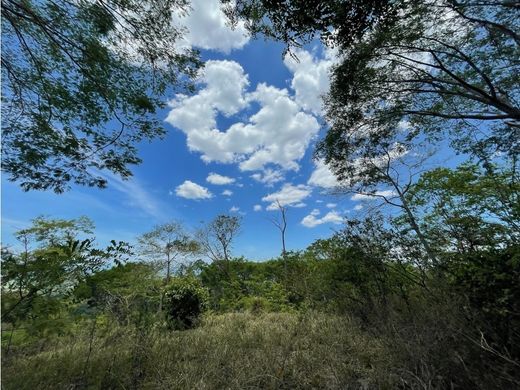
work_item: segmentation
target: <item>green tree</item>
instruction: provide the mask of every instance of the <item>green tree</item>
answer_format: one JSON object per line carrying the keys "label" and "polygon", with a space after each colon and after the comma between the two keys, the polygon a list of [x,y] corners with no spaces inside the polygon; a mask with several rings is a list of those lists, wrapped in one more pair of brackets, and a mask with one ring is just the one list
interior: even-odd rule
{"label": "green tree", "polygon": [[126,178],[132,175],[128,165],[140,163],[135,145],[138,141],[164,136],[164,131],[161,122],[155,115],[157,109],[164,106],[163,96],[165,91],[189,85],[200,64],[197,53],[192,51],[180,52],[176,45],[183,32],[172,23],[172,15],[185,13],[188,9],[188,0],[142,1],[111,0],[89,1],[46,0],[42,1],[6,0],[1,2],[2,20],[2,168],[11,180],[18,181],[23,189],[51,189],[57,192],[67,190],[71,182],[90,186],[105,187],[106,180],[100,171],[106,170]]}
{"label": "green tree", "polygon": [[158,276],[156,267],[148,263],[140,263],[128,262],[128,263],[116,265],[111,268],[101,270],[89,276],[74,289],[74,297],[81,302],[86,302],[88,307],[104,311],[114,317],[121,323],[127,325],[131,323],[142,325],[144,321],[149,321],[157,313],[161,297],[161,281]]}
{"label": "green tree", "polygon": [[327,116],[332,126],[318,152],[328,161],[351,161],[359,143],[374,145],[388,144],[398,134],[405,134],[409,140],[421,135],[434,140],[448,138],[457,151],[476,155],[480,158],[488,158],[498,150],[512,156],[518,153],[518,131],[520,119],[518,71],[519,41],[517,33],[520,13],[517,6],[511,2],[437,1],[397,1],[402,16],[392,23],[376,29],[359,42],[341,47],[342,61],[333,71],[330,93],[326,100]]}
{"label": "green tree", "polygon": [[202,286],[199,280],[191,277],[175,277],[166,288],[165,297],[165,310],[168,322],[173,329],[188,329],[194,327],[199,320],[202,313],[207,307],[209,299],[209,294],[207,289]]}
{"label": "green tree", "polygon": [[413,185],[406,196],[411,207],[422,221],[422,228],[439,250],[450,252],[468,253],[515,245],[520,241],[520,184],[518,174],[516,170],[488,166],[486,170],[474,164],[466,163],[454,169],[438,168],[423,174],[418,182]]}
{"label": "green tree", "polygon": [[85,216],[74,220],[48,219],[40,217],[33,220],[33,226],[19,231],[15,234],[25,248],[20,254],[11,253],[2,258],[3,297],[2,304],[2,320],[13,322],[30,317],[34,312],[34,308],[42,300],[47,302],[44,306],[48,305],[52,302],[56,303],[60,299],[68,299],[75,286],[88,276],[99,270],[111,261],[118,263],[124,262],[130,253],[130,246],[123,242],[116,243],[114,240],[105,250],[94,247],[94,239],[84,237],[92,234],[93,223]]}

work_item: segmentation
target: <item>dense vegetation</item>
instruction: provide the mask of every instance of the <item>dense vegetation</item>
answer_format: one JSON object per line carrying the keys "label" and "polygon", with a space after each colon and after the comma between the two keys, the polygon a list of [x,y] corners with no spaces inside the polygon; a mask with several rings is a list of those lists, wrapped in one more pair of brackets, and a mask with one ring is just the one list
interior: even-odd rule
{"label": "dense vegetation", "polygon": [[[421,250],[421,243],[400,214],[388,219],[374,212],[365,220],[348,220],[344,229],[327,239],[319,240],[302,252],[291,252],[266,262],[255,262],[240,258],[216,259],[209,263],[199,259],[204,253],[204,246],[182,232],[192,251],[183,250],[174,263],[167,262],[167,253],[156,252],[156,261],[149,261],[149,233],[133,249],[121,241],[105,249],[95,248],[90,222],[85,218],[69,221],[39,218],[17,235],[27,250],[17,254],[4,249],[2,305],[3,381],[5,388],[225,388],[323,388],[367,387],[382,388],[511,388],[519,385],[520,339],[520,251],[518,245],[518,183],[509,170],[491,177],[474,166],[465,165],[455,170],[439,169],[425,173],[409,192],[416,218],[433,253]],[[205,229],[207,238],[221,230],[210,227],[234,217],[219,216]],[[178,240],[163,242],[164,249],[187,248]]]}
{"label": "dense vegetation", "polygon": [[[2,387],[8,389],[39,388],[175,388],[294,388],[511,389],[520,387],[520,181],[518,165],[519,135],[519,5],[509,1],[302,1],[240,0],[226,3],[232,23],[245,18],[251,31],[285,42],[289,51],[318,35],[338,50],[338,61],[331,73],[331,89],[324,102],[329,131],[318,147],[316,156],[326,162],[338,179],[337,192],[373,199],[363,217],[347,219],[342,229],[298,252],[285,250],[286,208],[278,202],[282,219],[274,221],[282,236],[282,256],[261,263],[233,255],[233,244],[240,231],[240,218],[221,215],[193,234],[180,220],[159,226],[139,238],[134,248],[116,237],[106,249],[96,246],[93,224],[86,216],[73,220],[36,218],[29,228],[18,231],[19,249],[2,248]],[[52,81],[44,63],[45,56],[65,67],[69,61],[60,48],[51,46],[42,56],[18,61],[8,51],[5,59],[9,93],[16,97],[9,107],[15,115],[27,105],[22,128],[6,119],[7,171],[26,188],[64,190],[70,181],[103,187],[104,181],[88,169],[94,167],[129,176],[128,164],[137,163],[133,142],[162,133],[151,113],[162,104],[157,96],[176,78],[165,72],[157,91],[147,91],[148,72],[116,56],[92,63],[82,82],[59,88],[63,79]],[[92,45],[108,36],[117,41],[111,15],[88,2],[31,12],[27,2],[2,1],[6,30],[30,35],[35,41],[21,51],[28,57],[32,48],[45,43],[57,32],[41,22],[43,17],[62,15],[67,41],[86,37],[91,49],[112,56],[119,52]],[[95,82],[100,76],[105,84],[123,71],[134,85],[128,94],[107,101]],[[122,138],[102,127],[121,108],[143,132]],[[188,77],[198,65],[197,57],[190,55],[161,58]],[[95,93],[82,109],[66,98],[78,88],[93,88]],[[145,14],[135,20],[160,36],[161,24],[151,26]],[[144,45],[144,62],[166,51]],[[66,17],[79,12],[85,23],[71,26]],[[115,1],[131,11],[142,11],[140,3]],[[33,89],[15,82],[28,71]],[[62,116],[43,122],[40,116],[57,110]],[[84,139],[74,128],[77,121],[86,123]],[[77,77],[77,68],[51,76]],[[437,162],[458,154],[457,165]],[[166,2],[167,7],[184,7],[185,2]],[[85,62],[92,59],[92,52],[83,50]],[[50,131],[58,121],[63,131]],[[47,89],[49,83],[60,90]]]}

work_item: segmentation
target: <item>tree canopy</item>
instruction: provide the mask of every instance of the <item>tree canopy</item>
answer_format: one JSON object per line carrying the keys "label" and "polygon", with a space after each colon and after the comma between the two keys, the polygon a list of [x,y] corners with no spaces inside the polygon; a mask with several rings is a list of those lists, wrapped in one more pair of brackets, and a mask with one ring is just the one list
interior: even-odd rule
{"label": "tree canopy", "polygon": [[131,174],[130,165],[140,163],[135,146],[139,141],[164,136],[164,128],[154,112],[164,104],[162,99],[164,91],[190,86],[190,81],[200,65],[197,53],[190,50],[182,51],[175,45],[183,32],[171,22],[173,14],[187,13],[189,3],[185,0],[145,1],[126,0],[88,1],[47,0],[43,1],[3,0],[1,4],[2,16],[2,167],[10,180],[17,181],[24,190],[49,189],[59,192],[67,190],[71,183],[91,186],[104,187],[107,181],[100,171],[108,171],[127,179]]}

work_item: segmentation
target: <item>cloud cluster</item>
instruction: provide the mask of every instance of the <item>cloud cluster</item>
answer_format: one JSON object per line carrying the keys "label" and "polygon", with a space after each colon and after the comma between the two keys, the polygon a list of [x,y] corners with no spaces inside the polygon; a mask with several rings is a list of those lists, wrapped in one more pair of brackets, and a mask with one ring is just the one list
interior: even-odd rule
{"label": "cloud cluster", "polygon": [[179,48],[188,48],[195,47],[203,49],[219,51],[224,53],[228,53],[235,49],[240,49],[249,42],[249,35],[245,26],[244,22],[240,21],[234,29],[231,28],[224,13],[222,12],[221,5],[219,0],[191,0],[191,10],[185,15],[176,15],[173,22],[185,28],[185,34],[178,44]]}
{"label": "cloud cluster", "polygon": [[329,212],[321,218],[318,218],[318,215],[320,215],[320,211],[317,209],[313,209],[310,214],[306,216],[302,219],[301,224],[306,227],[311,228],[315,227],[322,224],[328,223],[341,224],[343,219],[338,212],[334,211]]}
{"label": "cloud cluster", "polygon": [[215,173],[211,172],[206,179],[206,181],[212,184],[217,185],[226,185],[231,184],[235,182],[235,179],[230,177],[225,176]]}
{"label": "cloud cluster", "polygon": [[317,115],[322,114],[322,100],[321,96],[327,93],[330,85],[329,74],[331,67],[336,61],[336,56],[334,51],[330,50],[325,50],[325,58],[321,59],[317,58],[307,51],[301,49],[294,52],[295,57],[289,54],[285,56],[284,63],[293,74],[293,78],[290,85],[295,92],[295,101],[303,108]]}
{"label": "cloud cluster", "polygon": [[312,191],[310,187],[301,184],[295,186],[291,184],[285,183],[279,192],[272,193],[267,195],[262,198],[262,201],[271,203],[266,207],[266,210],[274,210],[278,209],[278,204],[282,206],[299,207],[304,207],[305,205],[302,201],[310,195]]}
{"label": "cloud cluster", "polygon": [[310,177],[307,184],[314,186],[329,189],[339,186],[339,182],[337,180],[335,176],[323,160],[316,160],[315,163],[315,168]]}
{"label": "cloud cluster", "polygon": [[[253,92],[247,93],[245,89],[249,86],[248,78],[241,66],[233,61],[208,61],[200,78],[204,86],[198,93],[192,96],[178,95],[170,104],[172,109],[165,120],[185,133],[187,137],[188,149],[202,154],[202,159],[207,162],[237,163],[241,171],[263,171],[263,175],[255,179],[269,183],[277,182],[279,174],[272,170],[268,170],[268,165],[276,165],[284,169],[299,170],[298,161],[303,157],[310,142],[319,130],[319,124],[314,116],[302,111],[300,105],[293,100],[286,89],[281,89],[261,83]],[[245,121],[238,121],[225,130],[217,129],[216,117],[219,113],[229,117],[237,114],[253,102],[258,103],[260,109]]]}
{"label": "cloud cluster", "polygon": [[189,180],[185,180],[181,185],[177,186],[175,191],[177,196],[182,197],[188,199],[208,199],[213,197],[212,193],[208,189]]}
{"label": "cloud cluster", "polygon": [[251,178],[261,183],[263,183],[267,185],[267,186],[271,186],[276,183],[284,180],[284,175],[282,171],[280,170],[275,170],[268,168],[267,168],[262,172],[251,175]]}
{"label": "cloud cluster", "polygon": [[379,190],[381,191],[376,191],[372,193],[365,193],[367,194],[358,193],[354,194],[351,198],[352,201],[360,201],[373,200],[384,197],[388,198],[392,198],[396,196],[396,193],[392,190]]}

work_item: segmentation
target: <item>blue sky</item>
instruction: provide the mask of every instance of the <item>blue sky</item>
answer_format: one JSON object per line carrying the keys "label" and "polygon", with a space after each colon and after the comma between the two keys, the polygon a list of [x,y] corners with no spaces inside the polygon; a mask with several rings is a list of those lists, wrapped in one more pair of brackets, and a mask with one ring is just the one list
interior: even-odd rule
{"label": "blue sky", "polygon": [[316,43],[296,52],[299,61],[282,56],[283,46],[277,43],[249,39],[242,24],[234,30],[229,29],[216,1],[195,0],[191,15],[181,20],[190,32],[180,47],[192,46],[201,49],[206,66],[199,79],[197,92],[191,96],[171,96],[170,106],[156,114],[164,120],[168,134],[165,139],[139,145],[139,154],[144,163],[133,168],[134,178],[127,182],[107,173],[108,188],[103,190],[74,186],[71,191],[60,195],[49,192],[22,192],[15,183],[2,179],[2,243],[14,244],[13,232],[28,225],[30,220],[40,215],[58,218],[73,218],[83,215],[90,217],[96,225],[96,237],[102,245],[112,239],[133,242],[137,236],[149,230],[155,225],[174,219],[179,220],[192,229],[222,213],[241,215],[244,226],[234,245],[234,255],[242,255],[254,260],[266,259],[280,254],[279,233],[269,220],[277,215],[273,205],[277,200],[288,209],[287,249],[303,249],[316,239],[331,236],[332,230],[341,228],[341,218],[362,208],[360,201],[353,201],[349,195],[335,196],[329,194],[336,181],[326,166],[312,160],[314,145],[324,132],[320,97],[328,88],[328,70],[334,61],[334,54]]}

